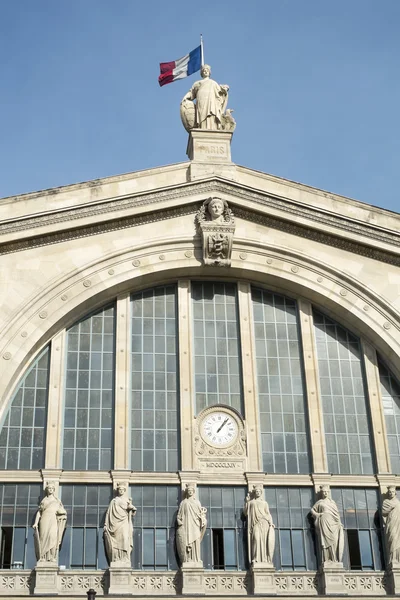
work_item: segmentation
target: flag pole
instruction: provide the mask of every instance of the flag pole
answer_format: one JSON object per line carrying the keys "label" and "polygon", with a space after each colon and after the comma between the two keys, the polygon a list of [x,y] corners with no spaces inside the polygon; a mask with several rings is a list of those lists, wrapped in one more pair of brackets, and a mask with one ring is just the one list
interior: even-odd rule
{"label": "flag pole", "polygon": [[201,66],[204,66],[204,54],[203,41],[202,34],[200,34],[200,38],[201,56]]}

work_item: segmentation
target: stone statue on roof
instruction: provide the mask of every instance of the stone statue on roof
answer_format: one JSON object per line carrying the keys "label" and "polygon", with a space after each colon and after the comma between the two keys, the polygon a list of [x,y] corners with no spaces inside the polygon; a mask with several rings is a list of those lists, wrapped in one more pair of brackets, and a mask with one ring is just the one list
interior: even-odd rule
{"label": "stone statue on roof", "polygon": [[211,67],[206,64],[201,67],[202,80],[195,82],[190,90],[184,97],[181,103],[180,111],[182,122],[186,130],[189,131],[194,128],[212,130],[233,131],[236,125],[235,121],[231,114],[232,110],[226,110],[228,99],[228,94],[229,86],[219,84],[210,77],[211,73]]}

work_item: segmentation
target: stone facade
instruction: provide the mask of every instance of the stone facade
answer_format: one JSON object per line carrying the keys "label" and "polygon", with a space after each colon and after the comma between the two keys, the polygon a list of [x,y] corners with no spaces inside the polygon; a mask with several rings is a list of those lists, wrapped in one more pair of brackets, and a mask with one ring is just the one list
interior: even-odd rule
{"label": "stone facade", "polygon": [[[236,165],[230,159],[231,132],[190,130],[188,149],[190,162],[0,200],[0,275],[2,288],[0,318],[0,425],[6,413],[15,387],[33,359],[49,342],[51,349],[45,464],[43,470],[0,470],[0,483],[38,483],[54,480],[57,494],[58,485],[84,483],[146,485],[230,485],[254,487],[299,485],[313,487],[317,493],[322,486],[365,487],[385,492],[399,477],[391,468],[377,364],[378,351],[396,378],[400,379],[400,215]],[[276,571],[272,569],[240,571],[207,571],[199,564],[196,571],[162,571],[62,570],[53,567],[51,572],[0,569],[0,597],[52,594],[60,598],[84,594],[92,587],[99,596],[110,593],[138,596],[179,595],[234,596],[258,594],[275,594],[285,596],[331,594],[380,596],[399,592],[397,564],[384,571],[346,571],[339,562],[316,571]],[[180,416],[181,469],[178,473],[134,472],[129,467],[129,398],[128,317],[130,292],[177,281],[179,310]],[[296,298],[298,303],[308,403],[308,413],[313,473],[300,475],[265,473],[262,464],[253,332],[250,324],[249,285],[253,283]],[[66,330],[79,319],[115,298],[117,305],[115,415],[114,469],[110,471],[62,470],[61,443]],[[240,335],[246,420],[232,411],[239,433],[234,451],[214,450],[205,456],[201,432],[193,411],[193,356],[188,341],[192,333],[189,280],[238,281],[238,300],[241,313]],[[329,473],[312,326],[312,304],[360,337],[364,357],[376,467],[375,475],[341,475]],[[221,265],[205,261],[204,242],[196,223],[196,216],[208,198],[217,198],[234,213],[235,227],[229,231],[229,260]]]}

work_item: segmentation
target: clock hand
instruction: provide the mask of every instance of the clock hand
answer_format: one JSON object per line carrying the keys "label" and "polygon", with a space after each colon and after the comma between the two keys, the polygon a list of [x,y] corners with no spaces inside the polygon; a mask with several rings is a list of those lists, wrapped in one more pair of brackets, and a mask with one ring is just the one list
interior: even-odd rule
{"label": "clock hand", "polygon": [[228,417],[227,417],[219,428],[218,428],[216,433],[219,433],[224,426],[228,420]]}

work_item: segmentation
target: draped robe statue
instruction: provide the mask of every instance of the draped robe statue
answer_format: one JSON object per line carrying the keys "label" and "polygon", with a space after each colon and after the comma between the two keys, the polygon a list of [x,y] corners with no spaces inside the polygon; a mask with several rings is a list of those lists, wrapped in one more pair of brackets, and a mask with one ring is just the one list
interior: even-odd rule
{"label": "draped robe statue", "polygon": [[248,527],[248,539],[249,557],[251,564],[260,563],[272,563],[275,544],[275,527],[273,523],[268,504],[263,498],[263,487],[254,485],[252,497],[249,493],[246,498],[243,510],[244,517],[247,517]]}
{"label": "draped robe statue", "polygon": [[400,501],[396,495],[396,490],[395,486],[389,486],[387,492],[388,498],[383,501],[382,506],[382,513],[385,525],[386,540],[388,549],[389,561],[391,563],[400,563]]}
{"label": "draped robe statue", "polygon": [[67,514],[62,502],[55,495],[55,485],[50,481],[45,488],[45,496],[40,503],[33,525],[35,549],[37,561],[42,563],[47,562],[57,562],[58,554],[66,524]]}
{"label": "draped robe statue", "polygon": [[132,499],[126,496],[126,492],[127,488],[125,484],[118,484],[115,498],[110,503],[106,514],[104,526],[104,538],[107,557],[110,563],[125,563],[129,566],[133,545],[133,537],[132,516],[136,513],[136,509],[132,503]]}
{"label": "draped robe statue", "polygon": [[322,562],[341,563],[344,549],[344,533],[337,505],[330,497],[330,493],[329,486],[321,486],[321,499],[316,502],[311,510],[311,514],[315,520],[315,524],[321,549]]}
{"label": "draped robe statue", "polygon": [[195,497],[195,486],[191,484],[187,484],[185,492],[185,497],[180,504],[177,516],[176,543],[179,557],[182,565],[185,563],[201,563],[200,545],[205,533],[207,524],[206,515],[207,509],[203,508],[200,503]]}
{"label": "draped robe statue", "polygon": [[218,130],[233,131],[236,124],[231,114],[232,110],[226,111],[228,100],[228,94],[229,86],[219,84],[210,78],[211,70],[210,65],[202,65],[201,72],[202,79],[195,82],[190,90],[184,97],[181,103],[181,119],[188,132],[193,128],[212,130]]}

